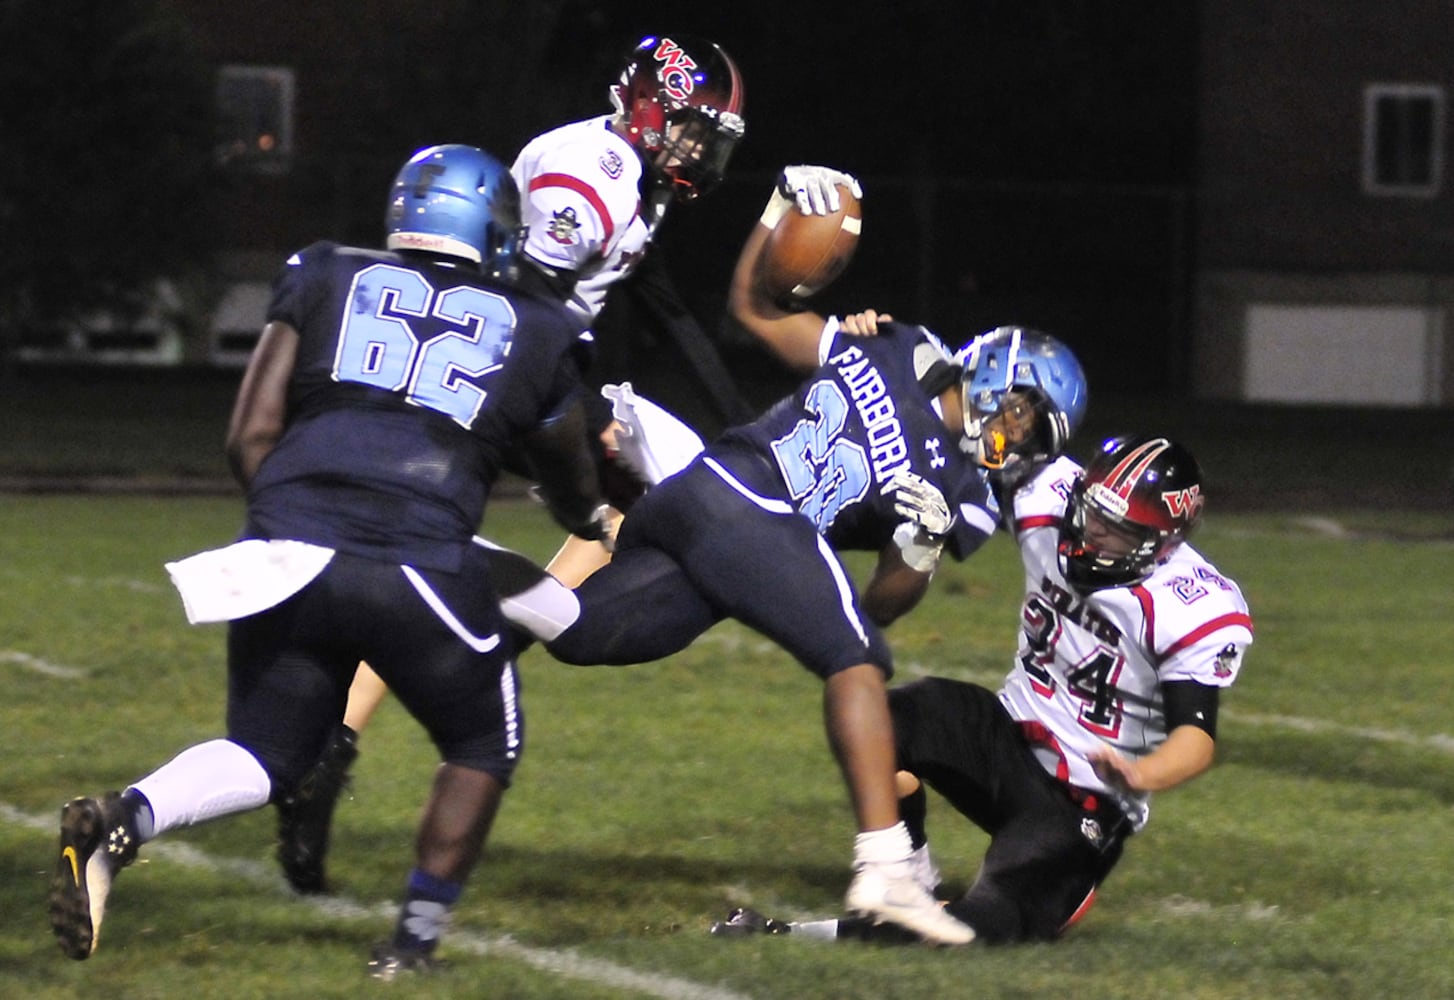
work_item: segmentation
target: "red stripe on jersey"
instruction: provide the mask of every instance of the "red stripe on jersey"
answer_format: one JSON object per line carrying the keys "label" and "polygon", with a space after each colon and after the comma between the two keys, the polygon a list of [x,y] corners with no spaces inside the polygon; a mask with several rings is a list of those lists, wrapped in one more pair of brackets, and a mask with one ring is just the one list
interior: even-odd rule
{"label": "red stripe on jersey", "polygon": [[1069,785],[1069,768],[1065,753],[1057,737],[1047,726],[1037,720],[1017,720],[1022,736],[1028,743],[1044,747],[1056,755],[1057,761],[1055,779],[1064,784]]}
{"label": "red stripe on jersey", "polygon": [[1167,660],[1177,652],[1195,643],[1210,634],[1226,627],[1241,626],[1251,632],[1253,628],[1250,616],[1243,613],[1237,612],[1220,616],[1203,624],[1171,645],[1160,657],[1161,662]]}
{"label": "red stripe on jersey", "polygon": [[1155,608],[1154,601],[1149,591],[1144,586],[1138,585],[1131,589],[1141,607],[1144,628],[1143,643],[1146,649],[1154,651],[1155,617]]}
{"label": "red stripe on jersey", "polygon": [[1058,515],[1033,515],[1015,520],[1015,532],[1019,534],[1037,528],[1058,527],[1061,519]]}
{"label": "red stripe on jersey", "polygon": [[594,188],[578,178],[565,173],[545,173],[532,178],[529,187],[530,193],[548,187],[563,187],[579,194],[586,199],[601,221],[604,232],[602,244],[609,246],[615,227],[604,202]]}

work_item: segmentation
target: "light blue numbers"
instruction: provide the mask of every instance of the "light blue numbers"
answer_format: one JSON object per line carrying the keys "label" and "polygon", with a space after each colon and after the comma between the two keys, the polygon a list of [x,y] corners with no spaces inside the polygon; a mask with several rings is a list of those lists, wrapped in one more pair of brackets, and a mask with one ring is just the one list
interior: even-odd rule
{"label": "light blue numbers", "polygon": [[821,532],[830,526],[842,508],[863,499],[871,483],[871,470],[863,447],[841,437],[850,408],[841,388],[829,379],[814,383],[806,396],[805,407],[812,416],[799,421],[790,432],[772,443],[772,449],[790,494],[801,512],[812,520]]}
{"label": "light blue numbers", "polygon": [[[438,293],[418,272],[389,264],[375,264],[357,273],[350,289],[348,310],[341,325],[333,372],[335,379],[403,393],[409,401],[447,415],[466,428],[472,424],[488,394],[478,380],[502,366],[515,332],[516,316],[510,303],[498,294],[463,284]],[[419,331],[436,329],[438,322],[423,322],[430,318],[450,324],[447,329],[421,341]]]}
{"label": "light blue numbers", "polygon": [[334,376],[336,380],[358,382],[391,391],[402,390],[406,385],[420,346],[405,316],[425,317],[434,291],[418,273],[389,265],[374,265],[356,274],[349,292],[348,311],[342,323],[334,365]]}

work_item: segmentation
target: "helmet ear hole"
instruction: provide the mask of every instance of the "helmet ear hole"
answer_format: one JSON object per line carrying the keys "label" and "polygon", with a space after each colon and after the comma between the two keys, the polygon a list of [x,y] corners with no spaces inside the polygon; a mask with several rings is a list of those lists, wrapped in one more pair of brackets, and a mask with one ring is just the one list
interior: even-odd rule
{"label": "helmet ear hole", "polygon": [[650,96],[640,96],[633,102],[628,124],[632,139],[641,149],[654,152],[661,147],[665,133],[665,113],[661,104]]}

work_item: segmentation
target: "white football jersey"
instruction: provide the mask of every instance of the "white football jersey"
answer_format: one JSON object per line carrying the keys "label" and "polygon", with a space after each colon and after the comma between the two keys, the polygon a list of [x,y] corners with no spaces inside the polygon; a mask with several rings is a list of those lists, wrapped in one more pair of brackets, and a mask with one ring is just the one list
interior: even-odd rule
{"label": "white football jersey", "polygon": [[1117,801],[1138,830],[1149,815],[1149,795],[1129,797],[1112,792],[1096,775],[1087,758],[1093,749],[1106,742],[1127,756],[1146,756],[1167,738],[1160,683],[1184,679],[1223,688],[1233,684],[1253,635],[1249,610],[1237,585],[1224,576],[1193,547],[1184,543],[1141,584],[1079,593],[1067,583],[1058,566],[1057,547],[1060,523],[1079,465],[1063,456],[1026,483],[1014,496],[1014,523],[1026,576],[1017,661],[999,695],[1013,717],[1043,726],[1048,739],[1036,749],[1038,759],[1058,778]]}
{"label": "white football jersey", "polygon": [[585,330],[602,309],[609,286],[631,270],[647,246],[657,219],[646,218],[639,187],[645,167],[633,146],[610,128],[610,115],[562,125],[533,139],[520,152],[510,170],[521,192],[523,221],[529,228],[523,252],[551,268],[576,272],[579,278],[567,306]]}

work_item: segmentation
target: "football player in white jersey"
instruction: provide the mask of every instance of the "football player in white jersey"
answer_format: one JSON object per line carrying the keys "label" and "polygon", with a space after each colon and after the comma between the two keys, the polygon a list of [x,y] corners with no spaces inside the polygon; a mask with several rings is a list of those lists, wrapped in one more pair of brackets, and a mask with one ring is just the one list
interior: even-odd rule
{"label": "football player in white jersey", "polygon": [[744,135],[742,78],[736,64],[719,45],[684,36],[644,38],[633,53],[618,84],[610,89],[614,113],[563,125],[531,140],[519,153],[511,169],[524,198],[523,219],[529,230],[523,250],[532,263],[557,280],[557,289],[585,330],[603,309],[609,287],[635,269],[671,203],[692,201],[721,182],[732,151]]}
{"label": "football player in white jersey", "polygon": [[[978,875],[966,894],[946,905],[950,913],[974,929],[978,941],[995,942],[1054,939],[1087,912],[1098,887],[1120,858],[1125,839],[1146,825],[1152,794],[1182,785],[1213,765],[1220,691],[1235,682],[1254,630],[1241,590],[1185,540],[1201,517],[1203,499],[1200,469],[1187,449],[1164,437],[1136,436],[1107,440],[1083,469],[1064,456],[1047,465],[1013,492],[1013,530],[1026,572],[1017,659],[999,691],[945,678],[924,678],[891,690],[903,818],[915,845],[922,884],[937,887],[939,874],[929,855],[925,830],[926,784],[992,837]],[[907,940],[902,929],[851,918],[787,923],[741,908],[713,928],[713,934],[784,933],[835,939]]]}

